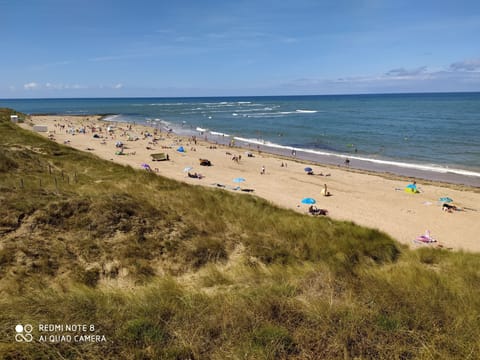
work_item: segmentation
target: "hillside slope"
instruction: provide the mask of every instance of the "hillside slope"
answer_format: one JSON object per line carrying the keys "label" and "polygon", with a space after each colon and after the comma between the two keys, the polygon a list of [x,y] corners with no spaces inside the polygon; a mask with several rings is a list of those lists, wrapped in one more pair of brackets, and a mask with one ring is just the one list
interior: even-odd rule
{"label": "hillside slope", "polygon": [[[409,251],[381,232],[323,218],[313,218],[275,207],[260,198],[182,184],[147,172],[121,166],[48,141],[8,122],[11,110],[0,110],[0,319],[2,335],[0,354],[3,358],[152,358],[190,359],[261,358],[386,358],[465,358],[479,353],[480,280],[479,255],[447,252],[434,249]],[[95,334],[105,335],[106,343],[39,342],[38,324],[95,324]],[[15,342],[15,325],[19,324],[33,324],[35,341],[21,344]]]}

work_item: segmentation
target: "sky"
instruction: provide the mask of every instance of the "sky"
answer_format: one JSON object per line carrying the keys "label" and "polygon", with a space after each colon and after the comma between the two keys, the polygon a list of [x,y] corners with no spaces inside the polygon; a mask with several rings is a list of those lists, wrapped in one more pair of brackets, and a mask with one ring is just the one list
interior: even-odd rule
{"label": "sky", "polygon": [[480,91],[480,0],[435,1],[409,0],[182,0],[0,0],[0,98],[117,97],[135,97],[294,95],[424,92]]}

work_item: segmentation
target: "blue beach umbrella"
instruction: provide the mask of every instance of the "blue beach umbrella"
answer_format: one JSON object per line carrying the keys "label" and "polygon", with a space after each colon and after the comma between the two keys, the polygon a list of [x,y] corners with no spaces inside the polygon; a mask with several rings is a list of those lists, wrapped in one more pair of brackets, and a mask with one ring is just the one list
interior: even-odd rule
{"label": "blue beach umbrella", "polygon": [[440,200],[439,201],[446,203],[450,203],[453,202],[453,199],[452,199],[448,197],[442,197],[438,199]]}
{"label": "blue beach umbrella", "polygon": [[243,178],[239,177],[232,180],[234,181],[232,182],[239,183],[247,181]]}
{"label": "blue beach umbrella", "polygon": [[312,198],[305,198],[301,200],[301,203],[306,204],[315,204],[316,202],[316,200]]}
{"label": "blue beach umbrella", "polygon": [[181,146],[177,148],[177,151],[180,152],[185,152],[185,150],[183,146]]}
{"label": "blue beach umbrella", "polygon": [[308,167],[304,168],[305,173],[306,172],[310,172],[314,170],[310,167]]}
{"label": "blue beach umbrella", "polygon": [[406,188],[411,189],[416,189],[416,184],[410,183],[412,184],[408,184],[406,187]]}

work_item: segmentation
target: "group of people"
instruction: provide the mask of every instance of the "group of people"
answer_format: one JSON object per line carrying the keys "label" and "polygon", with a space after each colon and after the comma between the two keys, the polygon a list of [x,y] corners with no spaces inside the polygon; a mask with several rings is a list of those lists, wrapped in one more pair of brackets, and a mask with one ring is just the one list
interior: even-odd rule
{"label": "group of people", "polygon": [[[327,215],[328,213],[329,212],[325,209],[318,209],[315,205],[311,205],[308,210],[309,214],[314,215]],[[324,184],[324,187],[321,192],[321,195],[326,196],[331,196],[331,193],[329,192],[326,184]]]}
{"label": "group of people", "polygon": [[309,208],[309,213],[313,215],[327,215],[328,211],[325,209],[318,209],[315,205],[311,205]]}
{"label": "group of people", "polygon": [[195,178],[202,179],[203,177],[204,176],[200,174],[195,172],[196,173],[191,174],[193,173],[188,172],[188,177],[191,178]]}

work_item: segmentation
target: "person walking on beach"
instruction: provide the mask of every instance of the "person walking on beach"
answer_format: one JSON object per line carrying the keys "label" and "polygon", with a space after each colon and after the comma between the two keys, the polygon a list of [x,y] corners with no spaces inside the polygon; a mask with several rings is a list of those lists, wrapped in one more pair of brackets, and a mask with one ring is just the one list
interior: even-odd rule
{"label": "person walking on beach", "polygon": [[260,174],[263,174],[261,175],[265,174],[265,167],[263,164],[261,170]]}

